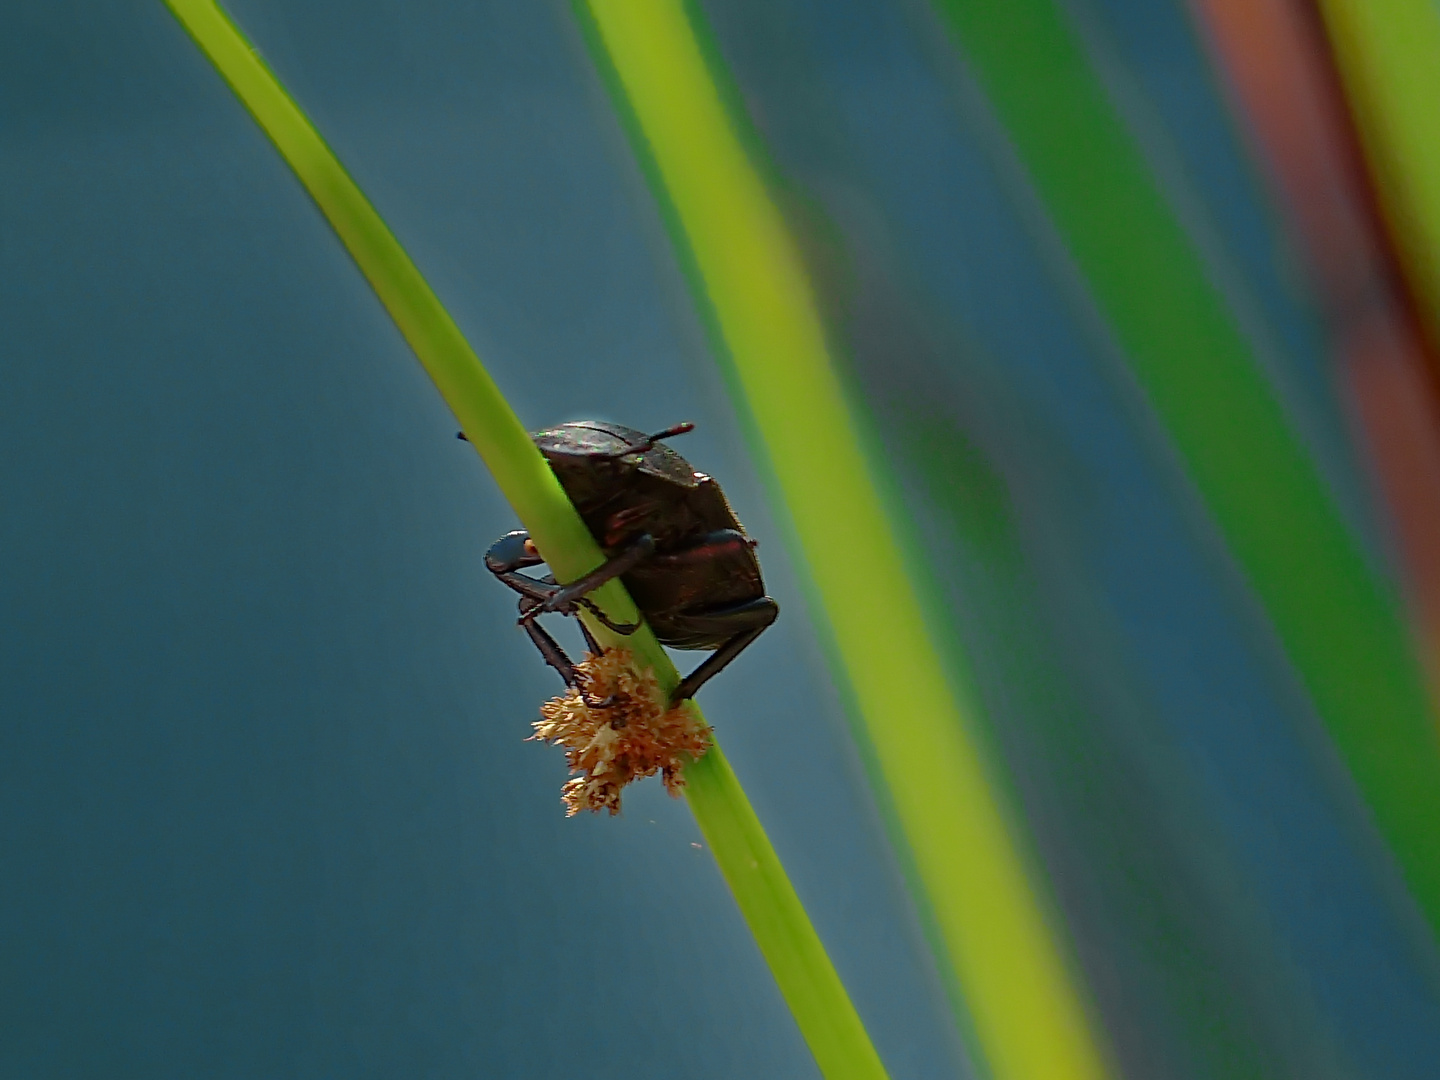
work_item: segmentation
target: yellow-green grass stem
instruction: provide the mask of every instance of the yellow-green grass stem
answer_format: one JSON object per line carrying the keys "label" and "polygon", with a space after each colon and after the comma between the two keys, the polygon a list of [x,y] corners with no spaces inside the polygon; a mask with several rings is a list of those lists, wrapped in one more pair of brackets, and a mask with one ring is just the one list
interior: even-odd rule
{"label": "yellow-green grass stem", "polygon": [[906,578],[874,569],[903,565],[901,547],[860,444],[799,255],[725,108],[681,0],[588,0],[592,36],[664,200],[701,304],[707,306],[776,479],[840,658],[943,948],[942,961],[953,967],[988,1071],[1000,1080],[1095,1080],[1107,1070],[1066,961],[1031,882],[966,717],[925,626],[920,598]]}
{"label": "yellow-green grass stem", "polygon": [[[164,0],[237,95],[321,209],[417,355],[559,581],[573,580],[602,563],[603,555],[528,434],[449,315],[399,243],[311,123],[233,22],[212,0]],[[884,1080],[884,1069],[845,990],[741,786],[717,744],[686,769],[687,801],[824,1075],[831,1080]],[[678,673],[647,626],[623,639],[593,621],[590,625],[603,644],[624,644],[654,671],[666,692],[678,683]],[[636,621],[636,608],[617,580],[593,596],[615,620]]]}
{"label": "yellow-green grass stem", "polygon": [[1433,0],[1319,0],[1321,8],[1394,240],[1421,302],[1434,339],[1440,342],[1440,9]]}

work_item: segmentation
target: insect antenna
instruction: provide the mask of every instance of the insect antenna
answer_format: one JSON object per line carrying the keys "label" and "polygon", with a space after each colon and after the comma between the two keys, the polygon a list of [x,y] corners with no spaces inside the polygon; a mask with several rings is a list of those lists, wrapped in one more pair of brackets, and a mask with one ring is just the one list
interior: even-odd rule
{"label": "insect antenna", "polygon": [[654,446],[659,441],[694,430],[695,424],[691,422],[684,422],[645,437],[644,439],[633,442],[618,450],[602,455],[606,457],[623,458],[635,454],[643,454]]}
{"label": "insect antenna", "polygon": [[[647,436],[642,440],[628,444],[619,450],[602,453],[593,453],[594,457],[622,458],[632,454],[643,453],[652,448],[655,443],[674,436],[687,433],[694,430],[695,424],[691,422],[684,422]],[[464,431],[456,431],[456,438],[463,441],[469,441]]]}
{"label": "insect antenna", "polygon": [[632,452],[642,452],[651,448],[655,443],[671,437],[691,432],[695,427],[694,422],[682,422],[664,430],[647,436],[642,445],[633,448]]}

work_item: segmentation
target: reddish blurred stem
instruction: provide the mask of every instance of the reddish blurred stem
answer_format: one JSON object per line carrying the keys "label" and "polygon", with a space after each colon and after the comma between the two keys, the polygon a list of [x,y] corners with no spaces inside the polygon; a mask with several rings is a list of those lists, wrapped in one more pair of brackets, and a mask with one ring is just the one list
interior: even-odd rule
{"label": "reddish blurred stem", "polygon": [[1426,337],[1381,218],[1354,126],[1318,15],[1306,0],[1191,0],[1218,64],[1238,102],[1256,154],[1276,191],[1282,213],[1306,257],[1327,321],[1336,369],[1351,402],[1394,525],[1408,581],[1411,609],[1420,625],[1432,688],[1440,688],[1440,357]]}

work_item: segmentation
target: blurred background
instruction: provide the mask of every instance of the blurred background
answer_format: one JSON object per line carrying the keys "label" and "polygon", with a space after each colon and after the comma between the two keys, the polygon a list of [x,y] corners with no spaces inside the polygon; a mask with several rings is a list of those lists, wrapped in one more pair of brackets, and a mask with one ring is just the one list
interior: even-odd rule
{"label": "blurred background", "polygon": [[[1435,709],[1440,637],[1440,333],[1440,10],[1429,0],[1013,0],[700,0],[682,6],[719,96],[801,259],[865,460],[904,553],[899,565],[861,568],[912,587],[1060,959],[1104,1075],[1120,1078],[1430,1078],[1440,1060],[1440,764]],[[160,1],[59,0],[0,12],[0,591],[0,1075],[11,1077],[810,1077],[819,1075],[686,807],[649,781],[627,792],[620,818],[563,818],[561,753],[525,740],[538,703],[557,689],[480,558],[516,522],[373,293],[273,147]],[[934,929],[940,898],[917,875],[817,579],[725,336],[583,4],[231,0],[230,11],[384,216],[530,428],[591,416],[649,430],[695,420],[678,451],[719,480],[759,548],[782,618],[701,699],[893,1077],[1017,1077],[1002,1042],[1049,1037],[1013,997],[957,968]]]}

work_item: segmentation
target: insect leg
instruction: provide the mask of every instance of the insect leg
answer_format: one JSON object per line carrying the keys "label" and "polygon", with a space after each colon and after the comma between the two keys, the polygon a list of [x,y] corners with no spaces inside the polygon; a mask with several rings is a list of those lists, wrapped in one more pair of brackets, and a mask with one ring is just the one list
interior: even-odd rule
{"label": "insect leg", "polygon": [[[516,530],[495,541],[485,556],[485,564],[498,580],[532,603],[529,607],[522,601],[522,613],[533,619],[535,615],[552,612],[574,617],[578,607],[584,607],[601,623],[617,634],[626,635],[634,633],[639,624],[612,621],[596,604],[584,598],[586,594],[609,580],[626,572],[653,552],[654,541],[646,534],[618,555],[572,584],[562,587],[551,579],[540,580],[519,572],[519,568],[539,565],[543,562],[525,531]],[[592,651],[598,655],[600,650],[589,630],[581,624]]]}
{"label": "insect leg", "polygon": [[558,672],[567,685],[579,689],[578,675],[570,659],[550,634],[534,620],[535,607],[526,608],[527,601],[522,600],[522,616],[517,622],[526,632],[541,654],[546,663]]}
{"label": "insect leg", "polygon": [[767,595],[731,608],[688,617],[685,622],[692,624],[708,624],[719,627],[733,627],[738,631],[708,657],[677,686],[669,698],[674,704],[693,696],[703,685],[727,666],[772,624],[778,616],[778,604]]}
{"label": "insect leg", "polygon": [[543,603],[544,611],[571,614],[576,603],[582,604],[611,629],[623,634],[634,632],[635,626],[628,624],[614,624],[592,604],[585,602],[583,598],[607,582],[621,576],[649,557],[654,553],[655,543],[651,536],[645,533],[623,551],[581,578],[556,590]]}
{"label": "insect leg", "polygon": [[584,621],[576,619],[581,631],[585,639],[589,653],[596,657],[600,656],[603,650]]}
{"label": "insect leg", "polygon": [[[572,602],[574,606],[582,607],[591,613],[599,622],[618,634],[627,636],[634,633],[638,629],[639,623],[626,623],[612,621],[605,612],[592,602],[584,598],[579,598]],[[573,608],[565,614],[577,615]]]}
{"label": "insect leg", "polygon": [[[558,672],[566,684],[575,690],[590,708],[603,708],[614,704],[615,699],[613,695],[598,700],[591,697],[586,690],[574,665],[561,647],[547,631],[535,621],[540,611],[540,603],[530,597],[523,597],[520,602],[521,615],[518,623],[526,632],[541,654],[546,663]],[[582,629],[595,654],[599,656],[600,649],[582,623]]]}
{"label": "insect leg", "polygon": [[[542,604],[560,588],[553,580],[543,581],[518,572],[521,568],[540,565],[543,561],[535,551],[526,532],[519,530],[507,534],[495,542],[486,553],[484,560],[486,566],[498,580],[525,598]],[[522,603],[522,614],[527,610]]]}

